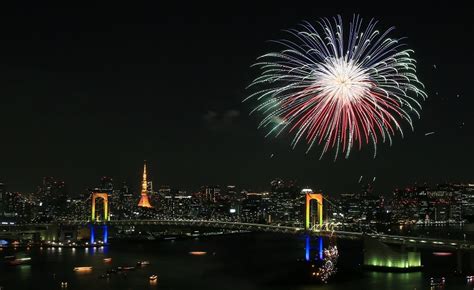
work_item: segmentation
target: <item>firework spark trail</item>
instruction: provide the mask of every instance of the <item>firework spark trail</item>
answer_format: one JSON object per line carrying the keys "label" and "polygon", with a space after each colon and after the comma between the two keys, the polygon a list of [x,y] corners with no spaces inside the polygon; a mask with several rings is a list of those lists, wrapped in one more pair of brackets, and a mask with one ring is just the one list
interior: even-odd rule
{"label": "firework spark trail", "polygon": [[360,16],[354,16],[349,26],[348,34],[345,38],[342,19],[339,15],[337,18],[321,20],[316,27],[307,22],[302,23],[301,30],[292,29],[287,31],[294,39],[274,41],[283,47],[280,52],[267,53],[259,58],[255,66],[260,68],[261,74],[248,86],[256,91],[244,100],[255,99],[260,103],[251,111],[263,114],[259,127],[269,128],[267,136],[276,133],[276,137],[286,130],[294,136],[291,146],[295,147],[301,140],[305,140],[308,146],[307,152],[315,145],[322,146],[321,158],[329,149],[335,149],[335,159],[341,150],[347,159],[353,147],[360,149],[366,144],[373,143],[375,156],[377,143],[388,141],[392,145],[392,137],[398,132],[403,136],[401,121],[406,121],[413,130],[412,115],[420,117],[418,112],[421,108],[420,100],[427,98],[423,85],[416,76],[416,62],[411,56],[414,52],[406,47],[400,40],[387,37],[393,27],[382,33],[376,29],[376,21],[370,20],[364,30]]}

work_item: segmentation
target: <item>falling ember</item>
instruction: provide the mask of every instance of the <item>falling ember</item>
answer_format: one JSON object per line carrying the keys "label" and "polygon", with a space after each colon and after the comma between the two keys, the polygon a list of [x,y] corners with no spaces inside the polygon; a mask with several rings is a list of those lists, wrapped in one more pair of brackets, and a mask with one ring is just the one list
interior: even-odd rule
{"label": "falling ember", "polygon": [[285,130],[293,135],[292,147],[304,140],[308,147],[307,152],[314,146],[321,146],[321,157],[332,148],[336,158],[341,151],[347,159],[353,147],[359,149],[372,142],[375,156],[377,144],[383,142],[392,143],[392,137],[398,132],[403,136],[401,121],[407,122],[413,128],[412,116],[419,117],[420,101],[427,97],[422,84],[416,76],[416,61],[411,57],[413,51],[405,47],[401,40],[387,37],[394,27],[382,32],[376,29],[377,22],[371,19],[364,29],[360,16],[354,16],[347,30],[343,28],[342,18],[338,17],[331,21],[327,19],[321,20],[316,28],[307,22],[302,23],[300,30],[292,29],[287,32],[294,38],[274,42],[282,46],[281,51],[268,53],[260,57],[254,66],[260,68],[261,74],[248,86],[255,91],[244,100],[255,99],[260,103],[251,111],[263,114],[263,118],[259,126],[268,130],[267,136],[274,133],[278,136]]}

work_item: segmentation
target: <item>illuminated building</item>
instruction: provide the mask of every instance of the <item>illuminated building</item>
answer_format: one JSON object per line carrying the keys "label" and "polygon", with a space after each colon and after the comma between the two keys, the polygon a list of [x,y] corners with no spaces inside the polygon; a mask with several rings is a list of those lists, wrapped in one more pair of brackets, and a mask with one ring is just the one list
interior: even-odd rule
{"label": "illuminated building", "polygon": [[462,197],[461,204],[462,216],[463,218],[467,218],[469,220],[474,220],[474,184],[468,184],[462,187]]}
{"label": "illuminated building", "polygon": [[141,196],[138,206],[144,208],[152,208],[148,198],[148,186],[147,177],[146,164],[146,160],[144,164],[142,183],[141,192]]}
{"label": "illuminated building", "polygon": [[113,179],[109,177],[105,176],[104,175],[101,179],[100,188],[101,191],[112,193],[114,188],[113,183]]}
{"label": "illuminated building", "polygon": [[15,221],[19,222],[24,221],[29,221],[31,220],[34,204],[31,200],[31,196],[27,194],[22,194],[18,192],[3,191],[1,200],[3,204],[3,208],[0,213],[0,217],[2,217],[2,221]]}
{"label": "illuminated building", "polygon": [[5,207],[5,187],[3,183],[0,183],[0,217],[4,215]]}
{"label": "illuminated building", "polygon": [[135,207],[136,203],[136,199],[133,194],[130,190],[126,182],[123,182],[122,186],[120,190],[116,191],[115,198],[115,204],[112,205],[113,209],[113,213],[118,216],[118,219],[128,219],[132,217],[133,208]]}
{"label": "illuminated building", "polygon": [[158,192],[161,197],[170,196],[171,196],[171,190],[170,186],[166,185],[161,185],[158,191]]}
{"label": "illuminated building", "polygon": [[68,213],[66,204],[67,202],[68,196],[65,184],[63,181],[56,180],[52,177],[44,177],[43,182],[38,191],[37,196],[41,204],[40,208],[38,212],[38,216],[44,220],[48,220],[55,219],[58,217],[64,217]]}
{"label": "illuminated building", "polygon": [[269,217],[268,222],[270,223],[283,225],[300,227],[303,223],[303,216],[302,214],[304,206],[304,201],[299,193],[299,189],[293,181],[285,181],[281,179],[275,179],[270,182],[271,187],[270,202],[268,211]]}
{"label": "illuminated building", "polygon": [[220,195],[220,186],[216,185],[218,186],[207,186],[205,189],[205,196],[207,201],[214,203],[219,199]]}
{"label": "illuminated building", "polygon": [[258,222],[263,223],[268,220],[267,212],[269,201],[269,192],[245,192],[246,198],[242,201],[242,205],[241,209],[240,214],[241,221],[246,222]]}

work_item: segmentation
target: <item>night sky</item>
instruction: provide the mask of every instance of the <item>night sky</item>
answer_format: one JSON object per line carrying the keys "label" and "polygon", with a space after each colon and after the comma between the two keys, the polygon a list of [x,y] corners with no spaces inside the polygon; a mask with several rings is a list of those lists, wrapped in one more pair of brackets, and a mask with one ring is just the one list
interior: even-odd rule
{"label": "night sky", "polygon": [[[79,193],[88,186],[97,184],[102,175],[111,176],[118,183],[125,180],[136,190],[139,185],[142,161],[148,159],[151,178],[156,186],[164,184],[187,189],[206,184],[234,184],[255,189],[265,189],[274,177],[297,180],[299,184],[321,189],[328,194],[358,190],[359,176],[366,182],[377,176],[374,186],[377,191],[388,193],[395,187],[417,183],[474,182],[474,116],[473,112],[474,10],[447,0],[450,6],[410,7],[410,3],[382,1],[372,5],[352,2],[348,5],[338,1],[288,1],[283,4],[272,1],[263,6],[220,4],[190,6],[185,3],[172,7],[156,4],[119,6],[109,5],[101,7],[80,2],[70,6],[48,5],[33,2],[27,6],[3,7],[0,31],[0,182],[5,182],[10,190],[32,192],[45,176],[53,176],[66,181],[72,193]],[[341,14],[346,21],[358,12],[367,20],[373,17],[379,20],[379,28],[397,27],[393,36],[408,38],[404,41],[415,50],[419,77],[426,85],[429,98],[423,105],[422,118],[414,122],[414,133],[405,125],[405,138],[395,137],[393,146],[379,144],[377,157],[373,159],[373,148],[369,146],[345,159],[341,158],[334,162],[331,152],[319,161],[319,147],[306,155],[304,143],[292,151],[288,138],[264,138],[265,132],[257,129],[258,116],[247,116],[255,103],[241,101],[250,93],[245,88],[258,73],[251,65],[259,55],[278,48],[267,41],[288,36],[281,30],[294,27],[304,20],[312,21]],[[436,134],[424,136],[433,130]]]}

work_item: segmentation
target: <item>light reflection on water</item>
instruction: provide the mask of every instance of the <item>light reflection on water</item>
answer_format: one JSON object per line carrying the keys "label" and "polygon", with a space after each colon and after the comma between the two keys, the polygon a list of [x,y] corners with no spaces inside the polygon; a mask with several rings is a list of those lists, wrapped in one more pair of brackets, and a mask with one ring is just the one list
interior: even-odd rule
{"label": "light reflection on water", "polygon": [[[285,236],[266,234],[243,235],[202,238],[198,240],[157,241],[145,242],[116,242],[109,246],[94,248],[46,248],[42,250],[33,248],[26,253],[32,257],[32,264],[9,268],[0,265],[0,286],[4,286],[4,290],[15,289],[35,289],[42,290],[61,289],[60,282],[68,281],[68,289],[83,289],[94,290],[115,289],[119,290],[132,289],[211,289],[241,289],[284,290],[295,289],[304,290],[377,289],[389,290],[402,289],[429,289],[428,280],[431,275],[419,272],[411,273],[396,273],[364,272],[357,267],[361,259],[362,249],[350,242],[338,241],[339,259],[337,264],[338,272],[327,284],[310,284],[303,282],[296,269],[300,266],[296,261],[306,259],[306,237]],[[135,266],[137,261],[150,260],[150,265],[122,274],[114,274],[108,279],[99,279],[110,267],[125,266]],[[93,271],[87,274],[79,275],[72,270],[77,266],[93,266]],[[448,278],[447,289],[459,287],[464,290],[465,285]],[[157,283],[151,283],[148,278],[155,273],[159,277]],[[212,254],[196,256],[188,252],[207,252]],[[315,251],[311,256],[318,256],[319,244],[315,243]],[[111,263],[104,262],[104,258],[112,258]],[[439,259],[431,255],[431,259]],[[0,255],[5,256],[5,250]]]}

